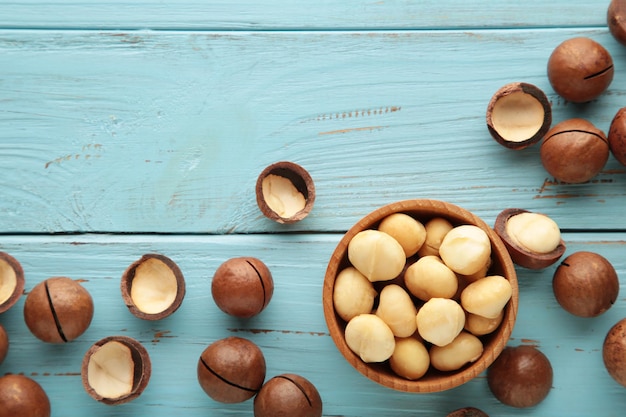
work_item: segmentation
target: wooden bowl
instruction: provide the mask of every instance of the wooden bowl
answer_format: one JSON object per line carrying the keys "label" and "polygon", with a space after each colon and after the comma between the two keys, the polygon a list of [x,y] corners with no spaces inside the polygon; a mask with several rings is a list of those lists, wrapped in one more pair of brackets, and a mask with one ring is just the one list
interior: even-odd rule
{"label": "wooden bowl", "polygon": [[[429,393],[447,390],[461,385],[471,380],[489,367],[507,345],[515,323],[518,306],[518,285],[514,265],[508,252],[499,236],[482,220],[470,212],[455,205],[437,200],[417,199],[396,202],[382,207],[367,215],[350,228],[340,241],[330,259],[325,276],[323,288],[323,306],[325,318],[331,336],[339,351],[354,368],[369,379],[386,387],[399,391],[419,393]],[[508,279],[512,287],[512,297],[505,307],[504,317],[499,327],[493,332],[479,338],[483,341],[484,351],[480,358],[456,371],[446,372],[438,371],[431,366],[427,373],[419,380],[409,380],[395,374],[391,369],[387,361],[379,363],[364,363],[359,356],[351,351],[344,338],[346,322],[335,313],[333,302],[333,293],[336,276],[341,270],[350,265],[347,254],[348,243],[358,232],[368,229],[375,229],[383,218],[394,213],[404,213],[412,216],[423,223],[434,217],[444,217],[455,226],[465,224],[478,226],[487,233],[492,245],[492,265],[488,275],[500,275]]]}

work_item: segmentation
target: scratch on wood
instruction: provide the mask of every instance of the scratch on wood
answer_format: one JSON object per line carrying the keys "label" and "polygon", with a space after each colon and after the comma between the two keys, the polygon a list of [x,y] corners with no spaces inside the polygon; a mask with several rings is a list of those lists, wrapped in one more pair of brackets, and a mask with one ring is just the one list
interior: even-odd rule
{"label": "scratch on wood", "polygon": [[356,118],[360,117],[373,116],[387,114],[397,112],[401,110],[401,106],[389,106],[373,109],[366,109],[344,112],[339,113],[339,112],[334,113],[322,114],[317,116],[315,120],[319,121],[337,119],[343,119],[355,117]]}
{"label": "scratch on wood", "polygon": [[168,334],[172,332],[168,330],[156,330],[154,334],[152,341],[152,343],[158,343],[163,338],[175,338],[178,336],[170,335]]}
{"label": "scratch on wood", "polygon": [[539,341],[532,339],[521,338],[520,342],[525,345],[535,346],[535,347],[539,346]]}
{"label": "scratch on wood", "polygon": [[286,330],[264,329],[255,329],[233,328],[229,328],[228,330],[235,333],[244,332],[255,334],[266,333],[271,333],[294,334],[307,334],[315,336],[329,336],[329,334],[325,332],[314,332],[296,331]]}
{"label": "scratch on wood", "polygon": [[385,128],[385,126],[371,126],[367,127],[364,127],[350,128],[334,130],[330,131],[320,132],[319,135],[345,134],[346,133],[360,131],[368,131],[381,130]]}
{"label": "scratch on wood", "polygon": [[[81,153],[71,153],[54,159],[45,163],[45,169],[48,169],[52,164],[60,165],[60,164],[68,161],[81,159],[87,160],[91,158],[100,158],[101,156],[100,152],[101,152],[103,148],[102,144],[87,144],[82,147]],[[86,152],[93,151],[97,153],[86,153]]]}

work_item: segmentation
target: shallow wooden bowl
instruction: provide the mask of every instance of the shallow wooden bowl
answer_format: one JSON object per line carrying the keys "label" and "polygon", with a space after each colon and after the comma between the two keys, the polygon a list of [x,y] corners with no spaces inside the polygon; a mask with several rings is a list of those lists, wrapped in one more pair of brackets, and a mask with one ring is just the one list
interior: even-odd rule
{"label": "shallow wooden bowl", "polygon": [[[323,306],[325,318],[331,336],[338,349],[348,362],[363,375],[375,382],[392,389],[405,392],[426,393],[444,391],[461,385],[471,380],[491,365],[507,344],[515,323],[518,306],[518,285],[514,265],[506,248],[497,234],[482,220],[470,212],[455,205],[437,200],[417,199],[396,202],[379,208],[366,216],[349,229],[340,241],[330,259],[325,276],[323,288]],[[333,302],[333,293],[336,276],[341,270],[350,265],[347,255],[347,246],[351,239],[362,230],[376,228],[382,219],[393,213],[402,213],[409,214],[423,223],[434,217],[442,217],[448,219],[455,226],[465,224],[476,225],[485,231],[491,240],[493,262],[488,275],[498,274],[509,280],[513,289],[511,298],[505,308],[504,318],[498,329],[489,335],[481,336],[484,347],[483,355],[476,361],[456,371],[448,372],[440,372],[432,367],[420,380],[411,381],[397,375],[392,371],[387,362],[377,363],[365,363],[349,349],[344,337],[346,322],[335,313]]]}

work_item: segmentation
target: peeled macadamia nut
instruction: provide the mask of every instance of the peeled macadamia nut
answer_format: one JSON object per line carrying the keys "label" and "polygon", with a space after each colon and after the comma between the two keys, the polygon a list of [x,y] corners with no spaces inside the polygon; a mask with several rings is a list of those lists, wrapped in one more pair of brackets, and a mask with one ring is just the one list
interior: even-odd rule
{"label": "peeled macadamia nut", "polygon": [[94,306],[92,298],[88,291],[76,281],[66,277],[52,277],[38,284],[29,292],[24,304],[24,318],[27,325],[32,334],[44,342],[53,343],[64,343],[74,340],[85,332],[91,323],[94,312]]}
{"label": "peeled macadamia nut", "polygon": [[137,340],[124,336],[110,336],[98,341],[86,352],[83,361],[81,374],[84,388],[89,395],[96,400],[108,405],[117,405],[129,402],[141,395],[148,384],[151,374],[151,362],[148,352]]}
{"label": "peeled macadamia nut", "polygon": [[420,258],[406,269],[404,276],[404,281],[406,286],[413,296],[427,302],[430,298],[451,298],[456,294],[458,287],[458,279],[455,273],[437,256],[429,255]]}
{"label": "peeled macadamia nut", "polygon": [[417,328],[416,319],[417,310],[409,294],[401,287],[395,284],[391,284],[384,287],[380,294],[380,298],[378,307],[375,314],[382,319],[389,327],[396,337],[408,337],[414,334]]}
{"label": "peeled macadamia nut", "polygon": [[121,284],[122,297],[130,312],[137,317],[146,320],[157,320],[167,317],[176,311],[182,303],[185,293],[185,282],[182,272],[174,261],[167,257],[159,254],[146,254],[130,265],[122,275]]}
{"label": "peeled macadamia nut", "polygon": [[587,37],[576,37],[564,41],[556,47],[549,58],[547,71],[550,83],[556,92],[566,100],[579,103],[591,101],[603,93],[612,82],[614,74],[613,60],[609,53],[601,44]]}
{"label": "peeled macadamia nut", "polygon": [[452,342],[444,346],[433,346],[430,351],[430,358],[432,366],[441,371],[452,371],[457,370],[466,364],[474,362],[482,355],[483,349],[483,345],[479,338],[468,332],[462,331]]}
{"label": "peeled macadamia nut", "polygon": [[16,303],[23,292],[25,283],[24,273],[20,263],[13,257],[7,253],[3,252],[0,252],[0,313],[2,313],[9,309]]}
{"label": "peeled macadamia nut", "polygon": [[463,329],[465,320],[465,313],[460,305],[455,300],[440,298],[430,298],[419,310],[416,317],[418,334],[426,341],[438,346],[444,346],[452,342]]}
{"label": "peeled macadamia nut", "polygon": [[626,387],[626,317],[615,323],[606,334],[603,344],[602,356],[605,367],[610,376],[619,384]]}
{"label": "peeled macadamia nut", "polygon": [[580,251],[572,254],[563,260],[554,272],[552,285],[554,294],[557,301],[565,310],[574,315],[581,317],[595,317],[601,315],[611,307],[618,297],[619,291],[619,280],[615,269],[607,259],[596,253],[585,251]]}
{"label": "peeled macadamia nut", "polygon": [[333,301],[335,310],[340,317],[347,322],[357,315],[369,313],[372,311],[377,293],[370,281],[354,267],[347,267],[338,274],[335,281],[333,292]]}
{"label": "peeled macadamia nut", "polygon": [[[621,107],[616,113],[611,123],[607,139],[609,144],[610,151],[618,162],[622,165],[626,166],[626,107]],[[624,3],[624,7],[626,10],[626,3]]]}
{"label": "peeled macadamia nut", "polygon": [[214,274],[211,286],[212,296],[217,306],[224,312],[230,315],[241,318],[250,318],[262,312],[270,302],[273,295],[274,287],[273,277],[269,269],[260,259],[252,257],[240,257],[227,260],[218,267]]}
{"label": "peeled macadamia nut", "polygon": [[480,336],[492,333],[498,328],[502,321],[504,316],[504,309],[502,309],[500,313],[497,317],[493,318],[488,318],[467,312],[464,329],[477,336]]}
{"label": "peeled macadamia nut", "polygon": [[345,340],[349,348],[365,362],[384,362],[393,354],[395,347],[395,338],[393,332],[385,322],[379,317],[373,314],[362,314],[355,317],[349,321],[345,329]]}
{"label": "peeled macadamia nut", "polygon": [[532,84],[516,82],[501,87],[494,95],[488,104],[487,113],[487,127],[492,137],[500,144],[508,148],[520,150],[529,146],[539,141],[550,127],[552,120],[551,106],[544,92]]}
{"label": "peeled macadamia nut", "polygon": [[545,399],[549,393],[552,386],[553,372],[550,362],[546,356],[534,346],[521,345],[516,347],[506,347],[487,370],[487,380],[490,390],[499,401],[506,405],[519,408],[523,408],[535,406]]}
{"label": "peeled macadamia nut", "polygon": [[531,212],[522,209],[510,208],[499,213],[495,222],[494,229],[505,245],[514,263],[523,267],[531,269],[542,269],[555,263],[564,253],[566,248],[561,236],[560,230],[557,224],[546,215]]}
{"label": "peeled macadamia nut", "polygon": [[403,271],[406,261],[405,253],[403,248],[398,241],[386,233],[376,230],[365,230],[356,234],[351,240],[348,245],[348,257],[352,265],[357,269],[371,281],[386,281],[397,277]]}
{"label": "peeled macadamia nut", "polygon": [[256,188],[256,200],[261,212],[268,218],[282,224],[289,224],[297,222],[305,218],[312,209],[315,198],[315,189],[313,181],[309,173],[301,166],[292,162],[282,161],[270,165],[263,170],[257,179]]}
{"label": "peeled macadamia nut", "polygon": [[396,339],[395,349],[389,360],[390,367],[398,375],[410,380],[416,380],[425,375],[429,368],[430,364],[430,355],[423,343],[416,338],[411,337],[401,338]]}
{"label": "peeled macadamia nut", "polygon": [[255,398],[253,411],[255,417],[322,417],[323,405],[321,397],[315,386],[308,380],[300,375],[290,374],[283,374],[274,377],[265,383]]}
{"label": "peeled macadamia nut", "polygon": [[207,395],[216,401],[224,403],[240,403],[253,397],[261,388],[265,379],[266,371],[266,364],[263,353],[256,344],[246,339],[238,337],[229,337],[213,342],[203,351],[198,362],[197,369],[198,382]]}
{"label": "peeled macadamia nut", "polygon": [[439,217],[435,217],[426,222],[424,225],[426,232],[426,238],[424,243],[417,254],[421,257],[429,255],[439,256],[439,249],[444,237],[454,226],[446,219]]}
{"label": "peeled macadamia nut", "polygon": [[0,378],[0,417],[50,417],[51,413],[51,405],[48,396],[42,387],[34,380],[26,376],[17,374],[8,374]]}
{"label": "peeled macadamia nut", "polygon": [[0,323],[0,366],[2,363],[7,355],[9,347],[9,341],[8,336],[4,328]]}
{"label": "peeled macadamia nut", "polygon": [[455,272],[464,275],[470,275],[476,273],[488,263],[491,255],[491,244],[488,236],[483,230],[476,226],[472,225],[462,225],[455,227],[446,234],[440,246],[439,251],[440,257],[447,266]]}
{"label": "peeled macadamia nut", "polygon": [[468,285],[463,291],[461,295],[461,304],[467,312],[479,315],[488,318],[495,319],[500,315],[503,309],[512,296],[512,288],[510,282],[504,277],[497,275],[492,275],[478,280]]}
{"label": "peeled macadamia nut", "polygon": [[609,157],[610,151],[608,141],[603,131],[597,128],[589,121],[578,118],[573,118],[561,122],[551,128],[543,139],[540,150],[541,161],[546,171],[560,181],[567,183],[583,183],[595,177],[604,167]]}
{"label": "peeled macadamia nut", "polygon": [[543,254],[554,251],[561,242],[560,230],[557,224],[553,220],[546,216],[538,213],[526,212],[515,215],[509,218],[506,224],[506,232],[517,245],[531,252]]}
{"label": "peeled macadamia nut", "polygon": [[401,213],[394,213],[383,219],[379,225],[378,230],[388,234],[398,241],[404,250],[406,258],[413,256],[421,248],[425,241],[426,237],[426,230],[423,224],[407,214]]}

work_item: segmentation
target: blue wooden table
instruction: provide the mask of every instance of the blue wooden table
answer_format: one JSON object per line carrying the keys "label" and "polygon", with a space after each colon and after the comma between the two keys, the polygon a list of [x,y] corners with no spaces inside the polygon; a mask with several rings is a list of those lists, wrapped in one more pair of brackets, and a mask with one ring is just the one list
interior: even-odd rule
{"label": "blue wooden table", "polygon": [[[490,97],[505,83],[524,80],[543,89],[552,103],[555,123],[570,117],[585,117],[606,132],[614,115],[626,102],[626,50],[609,34],[606,23],[607,1],[570,0],[490,1],[483,0],[393,1],[203,1],[109,0],[95,4],[81,0],[51,2],[3,0],[0,5],[0,246],[23,264],[27,292],[45,278],[61,275],[80,280],[95,300],[93,325],[79,339],[64,345],[43,344],[28,331],[22,316],[25,295],[0,320],[9,333],[11,347],[0,374],[22,373],[38,381],[50,396],[54,416],[252,416],[251,401],[230,406],[210,400],[198,385],[195,367],[200,354],[213,340],[234,335],[252,339],[265,353],[269,377],[286,372],[301,374],[316,385],[324,402],[324,416],[443,416],[457,408],[471,405],[497,416],[621,416],[626,406],[626,390],[611,379],[602,365],[602,342],[608,329],[626,314],[626,289],[608,313],[593,319],[577,318],[562,310],[553,297],[551,282],[555,266],[538,271],[517,268],[520,290],[519,316],[509,344],[537,345],[549,358],[554,368],[554,385],[547,399],[535,408],[519,410],[500,404],[489,392],[484,374],[462,387],[435,394],[410,394],[390,391],[361,376],[342,359],[327,331],[322,311],[322,280],[332,251],[347,228],[376,208],[399,199],[426,198],[446,200],[474,212],[492,226],[499,211],[513,207],[546,213],[561,226],[568,254],[581,250],[597,251],[611,261],[622,279],[626,279],[626,170],[612,156],[603,171],[587,184],[567,185],[549,176],[541,165],[538,146],[515,152],[496,144],[486,130],[485,111]],[[147,347],[154,365],[148,389],[136,401],[113,408],[93,401],[83,390],[80,375],[81,357],[94,342],[113,333],[135,337]],[[560,42],[574,36],[589,36],[604,45],[614,58],[616,76],[607,93],[584,106],[563,101],[551,88],[546,75],[547,57]],[[148,251],[162,253],[178,263],[188,283],[183,307],[167,319],[151,323],[132,317],[122,301],[118,284],[125,268]],[[237,320],[219,311],[210,295],[211,275],[223,261],[240,255],[262,258],[274,275],[276,293],[267,309],[253,319]],[[282,226],[263,217],[256,204],[254,189],[258,174],[268,165],[284,159],[305,166],[315,181],[317,197],[312,213],[300,223]]]}

